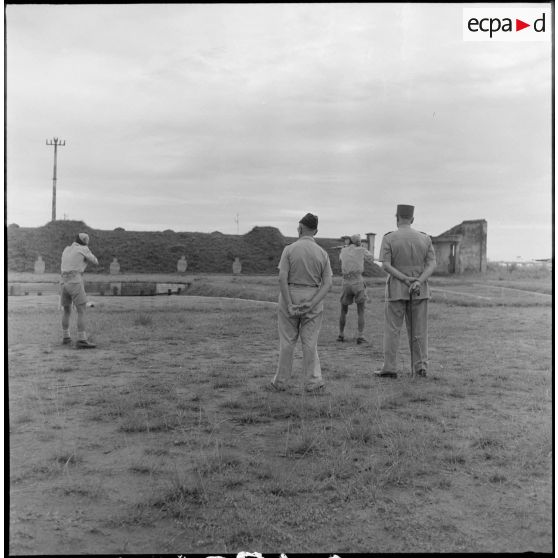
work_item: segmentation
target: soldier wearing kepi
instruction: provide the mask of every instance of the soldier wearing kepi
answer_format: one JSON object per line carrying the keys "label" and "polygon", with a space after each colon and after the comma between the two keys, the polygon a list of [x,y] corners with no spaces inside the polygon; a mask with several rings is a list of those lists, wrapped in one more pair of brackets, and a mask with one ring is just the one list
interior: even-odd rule
{"label": "soldier wearing kepi", "polygon": [[396,377],[398,348],[401,327],[405,318],[415,374],[425,377],[427,373],[428,346],[427,325],[428,303],[430,292],[427,280],[436,268],[435,254],[431,239],[427,234],[414,230],[411,226],[414,220],[414,206],[406,205],[397,205],[397,231],[387,233],[383,238],[380,251],[380,259],[383,263],[383,269],[387,272],[384,333],[384,363],[382,369],[374,373],[380,377]]}
{"label": "soldier wearing kepi", "polygon": [[60,303],[63,309],[62,323],[63,333],[63,344],[70,344],[71,340],[69,327],[71,314],[72,302],[77,310],[77,319],[78,339],[76,343],[76,348],[95,348],[96,344],[88,342],[85,327],[85,316],[87,300],[82,274],[86,269],[88,262],[98,265],[98,261],[89,248],[89,235],[85,233],[79,233],[72,244],[64,249],[61,260]]}
{"label": "soldier wearing kepi", "polygon": [[312,392],[324,387],[320,363],[317,351],[317,343],[323,316],[323,300],[332,286],[332,272],[328,254],[316,242],[314,238],[318,229],[318,217],[308,212],[300,221],[297,229],[299,237],[297,241],[284,248],[278,267],[280,290],[278,307],[279,359],[276,374],[269,388],[279,391],[284,390],[292,375],[294,350],[299,336],[302,344],[304,381],[306,390]]}
{"label": "soldier wearing kepi", "polygon": [[374,259],[372,254],[361,245],[361,238],[359,234],[351,235],[349,245],[342,248],[339,258],[340,258],[343,279],[342,288],[342,292],[340,300],[341,305],[341,309],[339,321],[339,334],[337,340],[343,343],[344,339],[344,332],[349,305],[356,303],[357,307],[357,323],[358,329],[357,344],[365,343],[364,333],[365,319],[364,313],[367,300],[366,285],[363,278],[364,262],[367,261],[373,263]]}

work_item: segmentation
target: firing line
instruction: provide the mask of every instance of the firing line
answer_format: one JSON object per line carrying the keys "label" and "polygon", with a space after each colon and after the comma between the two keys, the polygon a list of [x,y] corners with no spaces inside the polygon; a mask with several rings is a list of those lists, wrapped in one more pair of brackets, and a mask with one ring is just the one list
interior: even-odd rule
{"label": "firing line", "polygon": [[278,303],[273,301],[269,301],[253,299],[249,299],[233,297],[219,297],[211,296],[189,295],[185,295],[184,298],[197,299],[202,299],[202,301],[221,300],[256,303],[271,305],[275,307]]}
{"label": "firing line", "polygon": [[542,296],[551,297],[552,295],[547,293],[543,293],[521,289],[514,288],[510,287],[506,287],[502,286],[485,284],[481,285],[482,284],[476,284],[476,286],[483,287],[488,287],[496,289],[505,289],[519,292],[527,294],[538,295]]}
{"label": "firing line", "polygon": [[439,291],[441,292],[453,294],[472,297],[487,300],[492,300],[492,298],[479,295],[472,294],[470,293],[466,293],[449,290],[437,288],[431,288],[432,291]]}

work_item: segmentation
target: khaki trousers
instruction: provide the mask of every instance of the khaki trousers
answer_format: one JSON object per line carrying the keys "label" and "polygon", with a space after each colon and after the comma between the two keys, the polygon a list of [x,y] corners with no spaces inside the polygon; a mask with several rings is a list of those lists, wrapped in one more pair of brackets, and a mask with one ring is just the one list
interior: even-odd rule
{"label": "khaki trousers", "polygon": [[385,301],[385,318],[383,347],[384,351],[384,363],[381,371],[388,372],[397,372],[397,356],[399,345],[401,328],[405,319],[410,350],[413,350],[414,371],[427,370],[428,362],[428,333],[427,329],[428,299],[412,300],[413,343],[411,342],[410,319],[411,306],[409,300]]}
{"label": "khaki trousers", "polygon": [[[289,317],[286,305],[280,294],[278,309],[279,359],[276,374],[273,381],[278,386],[283,385],[291,379],[293,374],[293,360],[295,347],[299,336],[302,344],[303,362],[303,379],[306,387],[323,384],[320,362],[317,351],[317,344],[323,316],[323,302],[310,312],[301,317]],[[293,305],[310,300],[318,289],[314,287],[289,287]]]}

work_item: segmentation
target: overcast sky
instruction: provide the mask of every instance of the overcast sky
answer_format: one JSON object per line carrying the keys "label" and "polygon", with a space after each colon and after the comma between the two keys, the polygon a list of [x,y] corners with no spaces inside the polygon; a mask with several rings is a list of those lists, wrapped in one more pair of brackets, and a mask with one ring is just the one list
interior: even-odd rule
{"label": "overcast sky", "polygon": [[[58,152],[57,217],[79,220],[96,229],[159,230],[246,233],[256,226],[275,226],[286,236],[296,236],[297,221],[308,211],[319,214],[319,237],[337,237],[347,234],[376,232],[376,252],[382,235],[393,229],[396,204],[415,204],[415,228],[436,236],[462,221],[483,218],[488,221],[488,259],[546,258],[552,256],[551,42],[464,42],[462,30],[463,7],[475,4],[273,4],[7,5],[6,10],[7,73],[7,223],[40,227],[51,220],[53,149],[44,143],[57,137],[67,142]],[[548,8],[550,3],[524,6]]]}

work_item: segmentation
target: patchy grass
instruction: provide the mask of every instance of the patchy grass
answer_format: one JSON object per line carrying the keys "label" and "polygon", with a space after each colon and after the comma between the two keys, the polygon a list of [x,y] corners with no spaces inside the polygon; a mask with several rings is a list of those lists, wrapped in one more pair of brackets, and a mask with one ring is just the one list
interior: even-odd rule
{"label": "patchy grass", "polygon": [[138,314],[134,319],[134,325],[145,326],[152,326],[153,324],[153,316],[149,314],[145,313],[138,313]]}
{"label": "patchy grass", "polygon": [[[242,292],[245,301],[187,297],[106,297],[88,312],[89,329],[99,347],[94,351],[79,351],[59,345],[59,316],[46,298],[32,308],[30,299],[9,306],[8,350],[11,500],[10,553],[174,553],[178,549],[194,553],[237,552],[248,549],[263,552],[485,552],[549,551],[552,547],[552,457],[551,306],[538,299],[507,299],[507,304],[454,304],[434,298],[430,305],[430,370],[427,379],[411,378],[406,336],[402,333],[399,378],[381,381],[370,374],[381,365],[383,284],[370,280],[365,329],[371,345],[336,344],[340,281],[328,296],[318,350],[328,391],[321,397],[308,396],[297,385],[285,393],[268,393],[262,388],[274,375],[278,355],[275,308],[277,278],[238,278],[222,291],[223,277],[204,278],[214,296]],[[436,282],[453,292],[474,292],[473,280]],[[349,340],[356,335],[356,311],[351,306],[345,333]],[[295,374],[301,370],[301,347],[295,351]]]}

